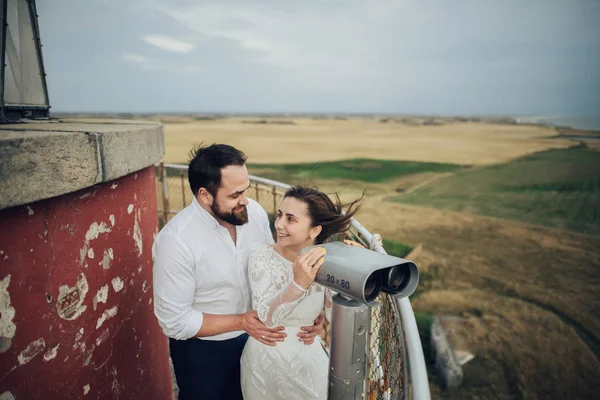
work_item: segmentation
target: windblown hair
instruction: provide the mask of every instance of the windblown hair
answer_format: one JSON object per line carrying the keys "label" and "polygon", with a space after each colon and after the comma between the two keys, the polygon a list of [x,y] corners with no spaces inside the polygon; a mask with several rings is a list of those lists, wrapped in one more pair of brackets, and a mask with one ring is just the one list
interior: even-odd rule
{"label": "windblown hair", "polygon": [[[313,187],[304,187],[292,187],[285,192],[284,198],[292,197],[303,202],[307,205],[312,227],[322,225],[322,230],[315,240],[317,244],[322,244],[334,234],[346,232],[350,227],[353,217],[360,208],[360,203],[364,197],[364,193],[360,198],[346,204],[342,203],[337,193],[333,201],[328,195]],[[346,209],[345,213],[342,212]]]}
{"label": "windblown hair", "polygon": [[188,171],[188,178],[191,189],[194,195],[197,195],[200,188],[204,187],[211,195],[215,196],[221,184],[221,169],[231,165],[241,166],[245,164],[247,157],[243,152],[229,145],[223,144],[213,144],[207,147],[201,144],[190,152],[190,159]]}

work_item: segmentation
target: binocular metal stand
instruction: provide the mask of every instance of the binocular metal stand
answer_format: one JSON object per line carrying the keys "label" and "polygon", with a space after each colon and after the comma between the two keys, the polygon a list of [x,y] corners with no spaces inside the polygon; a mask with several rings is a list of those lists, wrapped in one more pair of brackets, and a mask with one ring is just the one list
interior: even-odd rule
{"label": "binocular metal stand", "polygon": [[366,368],[366,352],[370,323],[370,309],[367,305],[337,293],[332,300],[331,342],[330,349],[329,384],[328,400],[363,400]]}

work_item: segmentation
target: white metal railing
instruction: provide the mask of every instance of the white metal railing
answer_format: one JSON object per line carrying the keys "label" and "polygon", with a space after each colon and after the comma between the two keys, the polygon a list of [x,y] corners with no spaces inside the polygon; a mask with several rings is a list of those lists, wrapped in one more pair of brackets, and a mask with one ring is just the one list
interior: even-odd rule
{"label": "white metal railing", "polygon": [[[392,399],[408,398],[407,390],[410,386],[410,396],[414,400],[430,400],[428,376],[423,351],[414,313],[409,298],[394,299],[394,311],[399,314],[398,323],[398,328],[404,339],[401,345],[407,351],[409,368],[406,368],[406,362],[402,359],[404,373],[402,375],[403,380],[401,397],[394,393]],[[185,173],[188,169],[188,165],[164,163],[158,163],[159,173],[158,179],[159,186],[158,190],[162,205],[158,215],[162,214],[164,224],[168,221],[168,216],[176,214],[179,210],[170,208],[167,170],[179,171],[179,176],[181,180],[181,185],[185,187],[184,180]],[[373,250],[386,255],[381,236],[377,234],[372,234],[357,220],[353,218],[350,236]],[[259,185],[267,186],[272,189],[266,191],[273,196],[273,209],[276,210],[276,204],[277,196],[283,196],[277,190],[285,191],[292,186],[284,183],[256,176],[250,174],[249,179],[254,188],[258,201]],[[182,186],[182,206],[186,206],[185,190]],[[406,379],[407,371],[410,378],[409,386]],[[371,379],[367,373],[366,380]]]}

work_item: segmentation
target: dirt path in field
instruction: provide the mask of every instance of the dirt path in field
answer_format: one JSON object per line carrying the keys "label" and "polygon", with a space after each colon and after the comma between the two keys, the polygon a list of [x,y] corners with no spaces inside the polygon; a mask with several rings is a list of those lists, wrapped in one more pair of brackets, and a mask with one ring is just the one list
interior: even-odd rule
{"label": "dirt path in field", "polygon": [[407,190],[402,193],[406,194],[409,194],[430,184],[440,179],[454,175],[453,171],[446,173],[442,173],[432,177],[416,185],[412,186]]}

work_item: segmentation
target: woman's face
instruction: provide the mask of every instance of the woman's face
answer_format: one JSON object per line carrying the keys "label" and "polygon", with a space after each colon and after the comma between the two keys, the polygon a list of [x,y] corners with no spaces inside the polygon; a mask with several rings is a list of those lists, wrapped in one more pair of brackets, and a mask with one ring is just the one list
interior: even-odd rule
{"label": "woman's face", "polygon": [[282,202],[276,216],[275,226],[277,237],[277,243],[282,246],[305,247],[313,244],[314,240],[318,234],[318,227],[312,228],[311,225],[312,222],[308,213],[308,207],[306,203],[293,197],[287,197]]}

